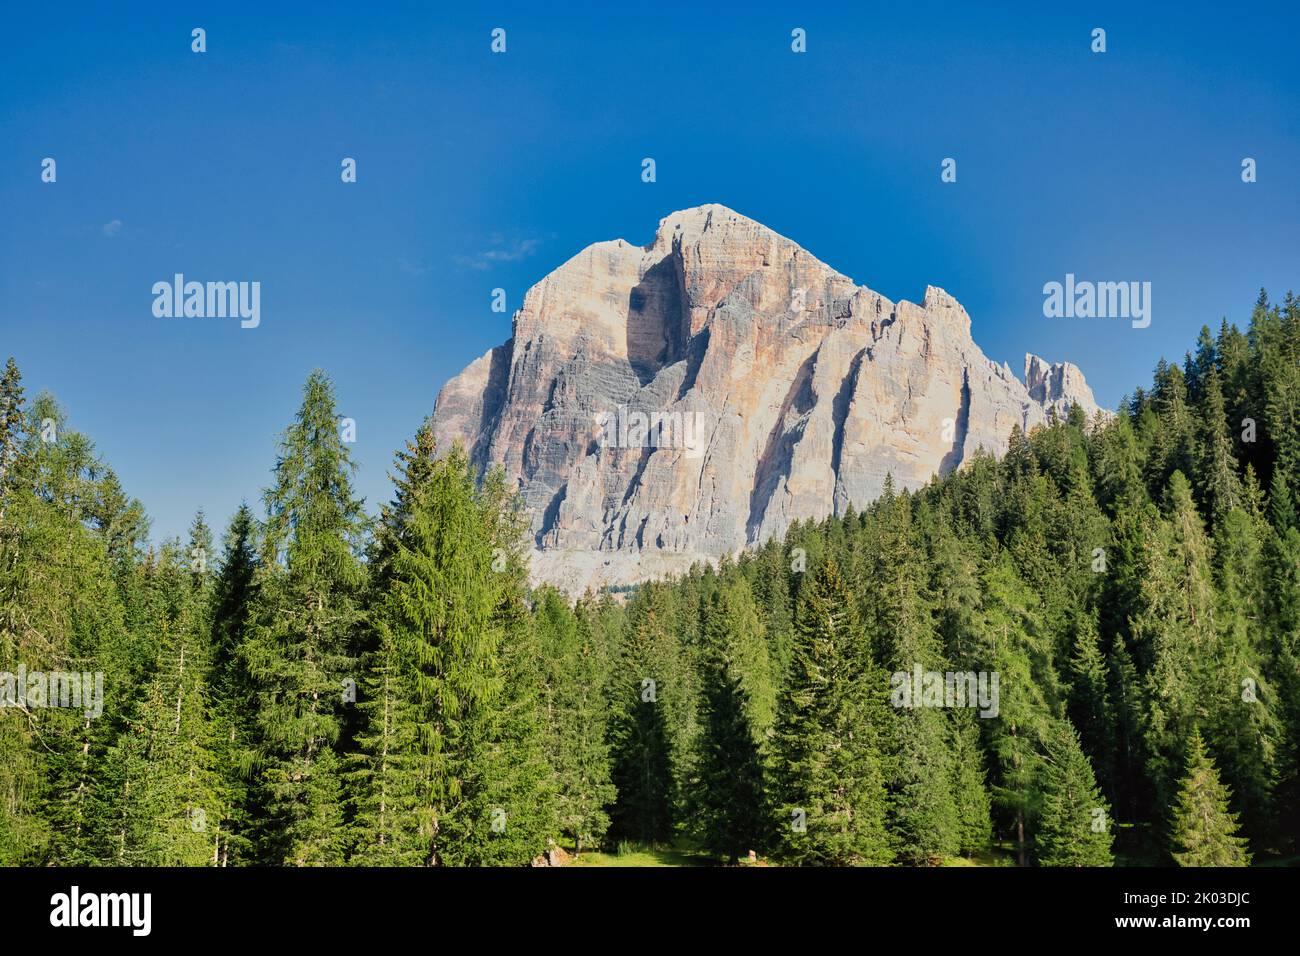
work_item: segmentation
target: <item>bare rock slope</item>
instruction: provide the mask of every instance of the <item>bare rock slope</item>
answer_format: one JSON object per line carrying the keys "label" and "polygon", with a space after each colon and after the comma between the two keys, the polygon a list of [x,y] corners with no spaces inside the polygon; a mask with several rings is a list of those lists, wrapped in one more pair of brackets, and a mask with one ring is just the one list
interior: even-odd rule
{"label": "bare rock slope", "polygon": [[1024,382],[986,358],[971,337],[970,318],[954,297],[928,286],[920,304],[889,300],[830,268],[790,240],[721,205],[704,205],[665,217],[648,248],[617,240],[589,246],[532,287],[514,317],[512,338],[475,361],[443,387],[435,408],[435,431],[444,448],[459,440],[481,470],[498,464],[518,483],[532,521],[534,576],[573,591],[658,577],[784,534],[792,521],[863,507],[878,495],[888,473],[898,487],[914,488],[961,465],[981,446],[1000,455],[1015,424],[1028,429],[1077,402],[1091,420],[1099,410],[1079,368],[1026,355]]}

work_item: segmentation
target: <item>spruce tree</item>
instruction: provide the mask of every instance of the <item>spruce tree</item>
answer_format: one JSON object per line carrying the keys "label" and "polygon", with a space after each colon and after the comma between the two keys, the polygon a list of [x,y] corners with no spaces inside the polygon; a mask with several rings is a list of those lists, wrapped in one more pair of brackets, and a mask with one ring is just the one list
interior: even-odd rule
{"label": "spruce tree", "polygon": [[1206,750],[1201,734],[1193,733],[1188,749],[1186,772],[1180,783],[1172,813],[1171,842],[1173,859],[1181,866],[1248,866],[1251,860],[1244,838],[1237,836],[1238,823],[1229,809],[1230,796]]}
{"label": "spruce tree", "polygon": [[1300,487],[1300,316],[1296,313],[1295,297],[1287,299],[1287,311],[1276,314],[1268,334],[1259,337],[1260,344],[1255,369],[1259,376],[1267,431],[1275,448],[1274,467],[1281,471],[1292,490]]}
{"label": "spruce tree", "polygon": [[1275,797],[1280,834],[1284,848],[1293,852],[1300,848],[1300,525],[1290,491],[1280,471],[1274,471],[1269,498],[1270,531],[1264,557],[1265,600],[1264,618],[1271,636],[1271,671],[1278,695],[1278,717],[1283,726],[1284,744],[1278,750],[1278,780]]}
{"label": "spruce tree", "polygon": [[976,623],[980,654],[987,663],[983,669],[999,675],[998,716],[983,723],[993,761],[992,795],[996,806],[1009,819],[1021,866],[1028,863],[1030,828],[1041,804],[1042,754],[1060,705],[1053,699],[1056,680],[1051,657],[1051,642],[1038,607],[1038,598],[1021,580],[1005,551],[990,562],[982,574],[982,599]]}
{"label": "spruce tree", "polygon": [[1242,503],[1242,486],[1227,424],[1225,402],[1217,370],[1211,365],[1202,384],[1203,391],[1198,412],[1201,450],[1199,491],[1205,513],[1215,525],[1229,511]]}
{"label": "spruce tree", "polygon": [[308,377],[300,410],[282,439],[272,487],[265,494],[267,509],[254,600],[241,653],[254,685],[262,796],[266,807],[260,829],[261,860],[292,865],[334,865],[342,862],[345,850],[342,760],[339,749],[345,711],[358,675],[353,653],[365,575],[359,556],[365,524],[361,503],[352,494],[351,477],[354,466],[339,431],[333,387],[319,370]]}
{"label": "spruce tree", "polygon": [[756,651],[766,662],[766,647],[760,635],[745,633],[750,623],[735,610],[740,586],[729,586],[714,592],[706,612],[699,740],[692,791],[688,796],[691,823],[701,847],[734,863],[746,851],[758,848],[764,832],[762,765],[759,752],[761,734],[752,711],[751,697],[745,686],[747,651]]}
{"label": "spruce tree", "polygon": [[[5,520],[17,483],[14,470],[22,447],[25,418],[21,374],[12,356],[0,381],[0,667],[11,674],[20,661],[19,627],[15,572],[21,552],[22,534],[19,528],[29,519],[26,514],[22,523]],[[37,859],[48,836],[45,824],[36,812],[35,803],[40,784],[40,759],[31,727],[0,712],[0,865],[11,865]]]}
{"label": "spruce tree", "polygon": [[1153,494],[1164,487],[1176,471],[1186,475],[1192,473],[1196,455],[1196,423],[1188,401],[1186,378],[1182,370],[1175,364],[1171,364],[1162,359],[1157,365],[1151,396],[1151,416],[1147,428],[1150,450],[1147,460],[1146,477]]}
{"label": "spruce tree", "polygon": [[662,586],[651,586],[622,640],[610,684],[612,776],[619,797],[611,812],[611,836],[651,845],[667,842],[675,831],[673,809],[676,797],[675,761],[668,707],[680,690],[672,678],[673,641],[665,619],[667,610],[660,601]]}
{"label": "spruce tree", "polygon": [[1111,809],[1097,788],[1092,768],[1080,745],[1073,727],[1059,726],[1048,738],[1043,773],[1041,810],[1034,842],[1036,862],[1041,866],[1109,866],[1114,863],[1111,853],[1112,833]]}
{"label": "spruce tree", "polygon": [[[96,836],[107,858],[120,865],[176,866],[185,865],[220,865],[231,803],[218,763],[221,752],[220,727],[212,713],[209,684],[210,638],[203,595],[194,593],[192,560],[176,546],[165,547],[159,561],[172,595],[169,607],[161,608],[155,631],[158,655],[153,674],[134,703],[123,731],[103,759],[104,772],[92,786],[92,800],[97,807]],[[195,523],[190,544],[204,539],[201,519]]]}
{"label": "spruce tree", "polygon": [[426,762],[421,751],[421,723],[425,713],[419,705],[413,677],[419,671],[413,661],[405,660],[393,631],[381,628],[376,646],[363,657],[364,677],[357,706],[363,723],[355,738],[356,752],[349,756],[348,779],[352,790],[354,847],[350,860],[355,865],[421,866],[429,862],[434,813],[429,797]]}
{"label": "spruce tree", "polygon": [[775,684],[779,684],[779,675],[783,674],[789,661],[792,627],[791,584],[793,560],[788,558],[780,541],[773,538],[759,550],[753,562],[752,594],[759,606],[769,650],[769,657]]}
{"label": "spruce tree", "polygon": [[555,773],[548,759],[543,694],[542,652],[523,600],[527,574],[519,551],[513,512],[507,505],[504,474],[496,468],[484,480],[482,504],[490,518],[488,541],[497,557],[500,596],[494,615],[501,634],[499,658],[502,677],[502,693],[491,732],[489,758],[486,768],[492,835],[478,865],[518,865],[533,860],[555,845],[560,834],[557,813]]}
{"label": "spruce tree", "polygon": [[522,615],[522,570],[512,537],[517,529],[498,474],[479,489],[470,463],[459,445],[441,456],[429,422],[398,456],[395,500],[384,512],[375,548],[375,588],[369,618],[376,632],[364,686],[363,723],[353,775],[358,787],[358,861],[436,865],[521,864],[541,852],[554,831],[549,772],[542,753],[537,656]]}
{"label": "spruce tree", "polygon": [[256,739],[255,688],[240,650],[254,600],[257,572],[256,521],[247,505],[241,503],[226,531],[211,585],[208,611],[211,635],[211,662],[209,682],[212,691],[214,719],[219,729],[219,766],[229,798],[229,824],[220,850],[219,865],[248,862],[256,858],[251,838],[258,808],[253,802],[256,790],[253,784],[259,773]]}
{"label": "spruce tree", "polygon": [[148,524],[142,504],[137,500],[128,498],[113,470],[107,467],[96,482],[92,498],[87,504],[91,524],[105,542],[110,559],[121,572],[137,558],[137,549],[147,537]]}
{"label": "spruce tree", "polygon": [[1113,639],[1107,662],[1106,685],[1114,716],[1115,746],[1113,759],[1115,791],[1113,801],[1116,812],[1122,819],[1132,819],[1138,816],[1139,803],[1146,793],[1148,783],[1144,775],[1143,716],[1144,694],[1140,679],[1122,635],[1116,634]]}
{"label": "spruce tree", "polygon": [[615,802],[616,792],[611,779],[611,763],[607,739],[607,716],[602,705],[602,692],[607,675],[608,662],[598,636],[593,610],[581,606],[575,615],[559,592],[544,588],[537,602],[536,619],[543,656],[548,663],[546,694],[548,756],[555,772],[557,796],[557,815],[560,828],[578,853],[600,844],[610,824],[606,808]]}
{"label": "spruce tree", "polygon": [[986,774],[978,724],[979,718],[970,708],[954,711],[950,722],[952,782],[951,787],[956,810],[958,847],[961,852],[968,855],[975,855],[989,846],[992,834],[991,801],[986,784]]}
{"label": "spruce tree", "polygon": [[1273,633],[1300,643],[1300,521],[1292,492],[1281,472],[1275,472],[1269,492],[1269,520],[1271,528],[1264,556],[1265,594],[1265,616]]}
{"label": "spruce tree", "polygon": [[[863,654],[873,647],[885,667],[879,679],[889,681],[883,674],[906,675],[909,681],[916,666],[927,672],[947,670],[922,587],[924,580],[924,554],[918,546],[911,521],[911,497],[892,495],[892,484],[887,482],[884,494],[874,507],[875,528],[867,546],[867,574],[873,585],[866,594],[866,640],[858,639]],[[910,706],[889,708],[884,726],[889,774],[890,813],[889,824],[896,854],[905,861],[917,864],[932,864],[959,851],[958,814],[952,791],[953,774],[946,711],[913,699]]]}
{"label": "spruce tree", "polygon": [[1190,484],[1180,471],[1173,473],[1166,494],[1166,518],[1160,521],[1143,548],[1140,590],[1132,620],[1133,637],[1145,678],[1146,698],[1144,736],[1148,776],[1154,788],[1157,804],[1167,804],[1173,794],[1186,743],[1199,718],[1200,702],[1213,695],[1206,679],[1206,667],[1218,652],[1209,548],[1201,521],[1192,500]]}
{"label": "spruce tree", "polygon": [[1079,732],[1081,747],[1097,768],[1102,788],[1113,800],[1116,787],[1115,777],[1116,719],[1110,694],[1106,661],[1102,654],[1095,620],[1091,614],[1084,613],[1077,616],[1073,624],[1073,652],[1068,662],[1069,690],[1067,714]]}
{"label": "spruce tree", "polygon": [[0,528],[4,527],[4,517],[9,497],[9,489],[14,477],[13,472],[22,443],[22,430],[24,422],[24,391],[21,384],[22,377],[14,359],[9,357],[3,375],[0,379]]}
{"label": "spruce tree", "polygon": [[99,822],[91,798],[106,749],[118,732],[147,662],[141,645],[126,625],[113,567],[102,539],[89,526],[97,490],[96,475],[103,470],[88,439],[68,427],[65,414],[50,395],[42,393],[25,408],[9,470],[5,519],[0,528],[0,671],[10,674],[59,671],[102,676],[103,698],[93,710],[43,706],[37,700],[24,700],[7,680],[4,693],[14,703],[0,712],[0,783],[4,797],[0,812],[0,854],[7,863],[71,865],[96,863],[104,858],[94,836]]}
{"label": "spruce tree", "polygon": [[[417,578],[426,566],[419,565],[417,551],[426,544],[422,534],[429,522],[416,523],[429,509],[438,455],[431,426],[425,422],[414,439],[395,454],[395,500],[382,507],[370,556],[370,589],[367,597],[362,682],[358,692],[361,725],[355,737],[356,752],[350,755],[348,777],[352,789],[354,845],[351,861],[359,865],[425,865],[441,862],[433,853],[438,814],[431,774],[437,756],[431,751],[445,742],[432,731],[437,708],[429,678],[432,636],[421,623],[422,606],[432,595]],[[465,511],[472,510],[470,489],[462,487]]]}
{"label": "spruce tree", "polygon": [[775,851],[783,861],[800,865],[883,864],[893,857],[885,828],[886,796],[880,743],[887,718],[887,682],[882,671],[872,662],[852,600],[834,561],[826,560],[799,594],[792,657],[786,685],[779,694],[772,746],[771,806]]}
{"label": "spruce tree", "polygon": [[1143,482],[1141,453],[1131,418],[1127,410],[1121,407],[1114,420],[1107,426],[1094,431],[1091,443],[1091,468],[1094,475],[1095,492],[1099,503],[1113,518],[1121,506],[1133,507],[1141,505],[1147,499],[1147,490]]}
{"label": "spruce tree", "polygon": [[1234,806],[1244,823],[1247,836],[1261,844],[1272,836],[1274,810],[1273,793],[1277,772],[1277,754],[1282,734],[1275,689],[1265,667],[1274,642],[1265,629],[1264,567],[1261,540],[1268,527],[1239,507],[1222,514],[1214,532],[1217,650],[1213,658],[1205,662],[1204,733],[1210,738],[1218,767],[1234,795]]}

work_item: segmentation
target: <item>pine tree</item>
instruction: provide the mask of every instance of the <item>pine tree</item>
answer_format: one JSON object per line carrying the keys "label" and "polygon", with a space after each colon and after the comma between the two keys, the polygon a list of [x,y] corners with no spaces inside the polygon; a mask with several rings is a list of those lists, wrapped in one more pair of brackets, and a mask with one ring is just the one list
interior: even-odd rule
{"label": "pine tree", "polygon": [[1265,613],[1270,627],[1275,634],[1300,642],[1300,521],[1290,488],[1280,472],[1275,472],[1269,492],[1269,516],[1271,529],[1264,557],[1265,593]]}
{"label": "pine tree", "polygon": [[[220,749],[219,724],[214,720],[209,697],[209,637],[203,595],[194,593],[194,566],[178,547],[166,547],[161,557],[172,594],[171,606],[162,610],[155,630],[159,656],[152,676],[135,702],[123,733],[103,757],[104,774],[92,785],[92,800],[96,806],[95,837],[111,860],[120,865],[178,866],[219,864],[229,812],[229,798],[218,764]],[[199,518],[193,528],[190,544],[204,540],[205,527]]]}
{"label": "pine tree", "polygon": [[880,742],[887,717],[886,684],[883,673],[871,662],[850,595],[833,560],[821,564],[809,585],[801,589],[796,613],[793,652],[788,679],[778,698],[772,749],[772,782],[770,798],[776,854],[788,863],[803,864],[887,863],[892,856],[885,826],[886,800]]}
{"label": "pine tree", "polygon": [[536,649],[522,615],[522,569],[511,538],[515,529],[500,478],[490,476],[482,491],[461,447],[440,456],[428,421],[397,459],[397,498],[384,512],[375,548],[375,590],[369,617],[376,632],[365,685],[364,719],[353,776],[358,786],[358,861],[439,865],[521,864],[541,852],[555,831],[549,788],[550,772],[542,753]]}
{"label": "pine tree", "polygon": [[1237,836],[1237,820],[1229,809],[1230,797],[1205,749],[1204,741],[1198,732],[1193,734],[1189,745],[1186,772],[1180,784],[1174,805],[1171,832],[1172,855],[1179,866],[1248,866],[1251,860],[1244,838]]}
{"label": "pine tree", "polygon": [[1123,819],[1132,819],[1138,816],[1138,807],[1145,796],[1148,782],[1144,776],[1145,758],[1142,733],[1144,693],[1131,656],[1121,635],[1115,634],[1107,661],[1107,691],[1114,715],[1115,747],[1113,759],[1115,791],[1113,801],[1118,816]]}
{"label": "pine tree", "polygon": [[1208,326],[1203,325],[1198,333],[1195,354],[1188,353],[1185,363],[1185,370],[1189,395],[1195,401],[1200,401],[1208,390],[1209,376],[1218,374],[1219,362],[1216,343]]}
{"label": "pine tree", "polygon": [[143,506],[138,500],[128,498],[113,470],[108,467],[96,481],[92,497],[87,503],[91,524],[105,542],[110,559],[121,571],[138,557],[138,549],[147,537],[148,525]]}
{"label": "pine tree", "polygon": [[791,590],[792,566],[795,562],[787,557],[781,542],[773,538],[759,550],[753,564],[752,594],[759,607],[769,651],[769,658],[775,683],[779,683],[779,675],[783,674],[789,661],[792,627]]}
{"label": "pine tree", "polygon": [[960,847],[960,817],[952,789],[954,777],[946,717],[942,710],[922,706],[901,714],[892,727],[890,829],[896,844],[896,853],[902,860],[919,865],[934,865],[944,857],[956,854]]}
{"label": "pine tree", "polygon": [[1190,484],[1180,471],[1173,474],[1166,495],[1166,517],[1144,547],[1141,590],[1132,623],[1135,643],[1145,667],[1146,704],[1144,733],[1148,772],[1158,805],[1167,805],[1173,794],[1186,743],[1199,719],[1200,702],[1213,695],[1206,674],[1207,663],[1215,657],[1218,645],[1208,543],[1192,500]]}
{"label": "pine tree", "polygon": [[1226,419],[1226,408],[1218,373],[1211,364],[1202,383],[1203,393],[1200,400],[1199,421],[1201,454],[1199,488],[1205,512],[1215,524],[1229,511],[1241,504],[1243,491]]}
{"label": "pine tree", "polygon": [[1261,539],[1268,527],[1238,507],[1222,514],[1214,533],[1217,651],[1204,665],[1206,693],[1200,704],[1207,715],[1203,725],[1224,778],[1234,794],[1234,805],[1245,825],[1246,835],[1258,842],[1267,841],[1273,828],[1273,792],[1277,768],[1277,744],[1282,735],[1273,684],[1266,674],[1266,658],[1273,641],[1265,630],[1263,565]]}
{"label": "pine tree", "polygon": [[358,558],[365,524],[361,504],[352,494],[351,473],[354,467],[339,431],[332,385],[322,372],[313,372],[305,384],[303,404],[283,438],[273,486],[265,493],[267,512],[256,584],[257,591],[241,652],[255,687],[261,785],[266,808],[260,831],[262,860],[300,866],[339,864],[345,851],[342,761],[339,750],[349,683],[358,676],[353,653],[365,572]]}
{"label": "pine tree", "polygon": [[645,602],[624,636],[610,684],[612,776],[619,798],[611,813],[611,835],[649,845],[667,842],[674,830],[673,809],[675,798],[674,752],[667,709],[674,695],[681,693],[672,680],[670,662],[674,647],[665,622],[666,610],[660,601],[661,587],[652,585],[646,592]]}
{"label": "pine tree", "polygon": [[1151,396],[1151,418],[1146,437],[1150,440],[1150,450],[1147,461],[1146,474],[1148,486],[1154,493],[1165,486],[1175,472],[1192,473],[1195,459],[1195,421],[1188,403],[1186,376],[1176,364],[1169,364],[1162,359],[1157,365]]}
{"label": "pine tree", "polygon": [[[710,600],[705,609],[701,654],[707,654],[716,646],[711,639],[721,635],[716,629],[718,616],[725,621],[730,668],[738,677],[747,702],[746,717],[752,727],[753,735],[760,742],[768,737],[774,721],[778,683],[771,658],[771,646],[757,605],[748,584],[738,574],[727,574],[714,593],[718,601]],[[711,634],[709,629],[711,622],[715,629]]]}
{"label": "pine tree", "polygon": [[251,785],[259,773],[256,748],[255,689],[240,651],[254,600],[257,567],[255,518],[246,504],[240,504],[228,527],[210,590],[208,614],[211,639],[209,684],[212,692],[213,718],[219,728],[218,763],[228,797],[230,820],[219,851],[219,865],[248,862],[256,858],[250,838],[254,830],[254,818],[260,809],[254,805],[255,788]]}
{"label": "pine tree", "polygon": [[428,766],[421,749],[421,722],[425,714],[418,703],[413,676],[419,669],[402,655],[399,641],[391,630],[381,629],[377,645],[363,658],[364,677],[357,704],[363,723],[355,738],[356,752],[350,755],[348,776],[354,807],[352,864],[362,865],[419,866],[428,863],[434,816],[429,799]]}
{"label": "pine tree", "polygon": [[503,579],[500,598],[494,615],[501,632],[500,659],[503,692],[492,731],[487,769],[488,797],[491,802],[492,836],[478,865],[518,865],[534,859],[558,842],[559,831],[554,770],[549,761],[546,747],[541,646],[529,622],[523,597],[527,576],[510,511],[505,505],[508,497],[502,470],[494,469],[484,481],[482,503],[491,520],[489,541],[502,569],[496,574]]}
{"label": "pine tree", "polygon": [[22,376],[14,360],[11,356],[7,362],[3,376],[0,380],[0,528],[4,527],[4,516],[8,503],[9,489],[13,479],[13,472],[22,443],[22,430],[24,423],[24,392],[21,384]]}
{"label": "pine tree", "polygon": [[1271,636],[1271,671],[1278,695],[1278,718],[1283,727],[1283,742],[1277,750],[1278,778],[1275,797],[1283,846],[1293,852],[1300,847],[1300,525],[1289,488],[1281,471],[1276,470],[1270,487],[1269,506],[1271,529],[1265,550],[1263,575],[1265,583],[1264,619]]}
{"label": "pine tree", "polygon": [[1275,467],[1282,472],[1290,488],[1300,488],[1300,317],[1296,316],[1295,297],[1289,300],[1288,313],[1278,314],[1268,335],[1262,337],[1255,368],[1259,376],[1268,432],[1276,450]]}
{"label": "pine tree", "polygon": [[1106,662],[1101,652],[1095,619],[1090,614],[1080,614],[1074,624],[1074,649],[1068,665],[1070,691],[1067,712],[1072,723],[1078,730],[1083,750],[1097,768],[1103,789],[1113,801],[1116,790],[1115,774],[1116,718],[1110,696]]}
{"label": "pine tree", "polygon": [[[21,374],[12,356],[0,381],[0,668],[11,674],[20,661],[20,641],[15,571],[22,553],[22,526],[26,521],[5,520],[17,482],[15,468],[23,442],[25,419]],[[34,809],[40,785],[40,758],[33,729],[0,713],[0,865],[12,865],[37,858],[48,837],[45,825]],[[5,706],[11,704],[6,693]]]}
{"label": "pine tree", "polygon": [[592,609],[581,606],[575,616],[560,593],[545,588],[537,600],[536,620],[543,657],[549,664],[545,690],[546,694],[548,756],[556,777],[558,823],[577,853],[599,844],[610,825],[606,807],[616,800],[616,792],[611,780],[611,762],[606,738],[607,722],[600,695],[607,677],[608,662],[595,631]]}
{"label": "pine tree", "polygon": [[100,860],[93,837],[96,822],[90,798],[105,750],[121,726],[122,716],[136,692],[143,662],[141,649],[126,626],[113,569],[102,540],[88,527],[100,469],[89,440],[68,427],[65,415],[51,396],[42,392],[24,411],[22,423],[9,433],[16,445],[8,475],[5,519],[0,528],[0,673],[69,671],[88,676],[93,686],[99,673],[104,697],[91,710],[43,706],[34,697],[25,701],[8,679],[1,690],[8,705],[0,714],[0,859],[7,863],[70,865]]}
{"label": "pine tree", "polygon": [[1056,678],[1051,660],[1051,642],[1038,608],[1038,598],[1022,581],[1005,551],[989,563],[982,576],[982,600],[976,624],[980,654],[987,663],[984,669],[999,674],[998,720],[989,722],[986,732],[994,766],[992,794],[996,806],[1009,818],[1021,865],[1028,864],[1029,830],[1041,802],[1042,753],[1058,711],[1055,696]]}
{"label": "pine tree", "polygon": [[972,550],[946,528],[941,528],[934,542],[929,562],[931,569],[930,579],[931,593],[935,596],[934,617],[944,653],[954,664],[964,665],[972,651],[973,619],[979,599],[978,560]]}
{"label": "pine tree", "polygon": [[[945,711],[914,700],[909,707],[890,707],[886,716],[890,803],[889,826],[896,854],[905,861],[918,864],[935,863],[959,850],[958,815],[952,792],[953,771],[949,749],[950,738]],[[941,672],[947,670],[920,583],[924,582],[923,553],[918,546],[911,522],[911,498],[907,495],[893,497],[886,492],[873,508],[877,521],[875,540],[869,544],[868,575],[874,586],[866,593],[866,620],[870,643],[860,641],[864,648],[873,646],[887,673],[910,677],[915,668]]]}
{"label": "pine tree", "polygon": [[951,788],[956,809],[958,846],[962,853],[973,855],[985,850],[991,842],[991,800],[986,784],[986,775],[978,725],[979,719],[971,709],[954,710],[951,726],[952,739],[951,756],[953,775]]}
{"label": "pine tree", "polygon": [[701,847],[734,863],[745,852],[758,847],[764,831],[762,765],[758,749],[761,737],[744,680],[754,652],[766,663],[766,647],[761,637],[750,630],[753,616],[735,613],[742,585],[715,590],[706,611],[700,725],[694,784],[688,798],[692,824]]}
{"label": "pine tree", "polygon": [[1132,508],[1143,504],[1148,496],[1142,477],[1141,453],[1131,417],[1122,406],[1114,420],[1108,426],[1094,431],[1091,442],[1091,466],[1095,479],[1095,491],[1098,502],[1113,518],[1121,506]]}
{"label": "pine tree", "polygon": [[1043,773],[1041,812],[1034,842],[1036,860],[1040,866],[1112,866],[1110,808],[1098,790],[1091,765],[1081,749],[1075,731],[1070,726],[1061,726],[1049,735]]}

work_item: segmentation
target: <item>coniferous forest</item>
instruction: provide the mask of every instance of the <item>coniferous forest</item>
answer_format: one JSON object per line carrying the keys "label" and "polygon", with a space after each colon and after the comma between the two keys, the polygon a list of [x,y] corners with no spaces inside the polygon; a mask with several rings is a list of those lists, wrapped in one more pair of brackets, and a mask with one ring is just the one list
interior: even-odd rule
{"label": "coniferous forest", "polygon": [[[1085,421],[1080,412],[1011,439],[1002,459],[983,454],[916,492],[892,489],[867,509],[793,527],[786,538],[675,580],[572,600],[528,585],[524,515],[501,473],[475,474],[461,448],[437,448],[427,424],[393,458],[394,499],[374,514],[356,497],[329,378],[312,374],[267,475],[247,477],[262,499],[216,529],[198,512],[186,539],[150,544],[147,514],[49,394],[31,394],[11,359],[0,395],[0,669],[10,681],[0,719],[0,861],[7,865],[394,866],[518,865],[666,847],[697,862],[917,866],[967,861],[1035,866],[1244,865],[1292,860],[1300,851],[1300,304],[1292,295],[1274,305],[1261,293],[1245,332],[1225,321],[1123,402],[1113,420]],[[999,675],[997,716],[967,708],[895,706],[890,674],[922,669]],[[102,715],[48,705],[12,682],[24,673],[103,673]]]}

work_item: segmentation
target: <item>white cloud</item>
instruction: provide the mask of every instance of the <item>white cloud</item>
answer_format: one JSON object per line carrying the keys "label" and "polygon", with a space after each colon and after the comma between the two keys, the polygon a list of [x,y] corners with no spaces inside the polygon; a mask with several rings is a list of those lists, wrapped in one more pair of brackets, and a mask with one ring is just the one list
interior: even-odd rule
{"label": "white cloud", "polygon": [[422,276],[430,273],[430,268],[422,259],[416,262],[412,262],[405,258],[398,258],[398,267],[405,273],[412,276]]}
{"label": "white cloud", "polygon": [[508,243],[501,234],[494,234],[488,238],[492,247],[469,256],[459,255],[453,257],[457,265],[467,268],[484,271],[499,263],[520,261],[530,256],[537,250],[541,240],[537,238],[517,239]]}

